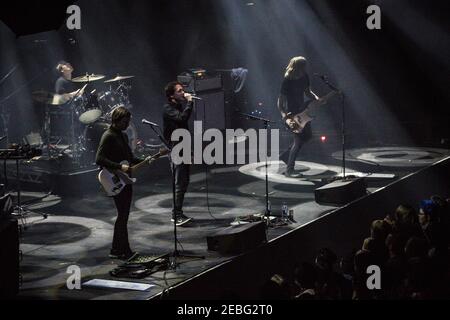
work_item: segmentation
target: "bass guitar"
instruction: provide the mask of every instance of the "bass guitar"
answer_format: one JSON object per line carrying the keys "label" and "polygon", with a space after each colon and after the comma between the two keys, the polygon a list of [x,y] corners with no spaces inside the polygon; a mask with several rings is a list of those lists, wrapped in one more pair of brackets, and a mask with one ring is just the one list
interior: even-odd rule
{"label": "bass guitar", "polygon": [[[316,108],[327,103],[329,99],[338,94],[338,91],[331,91],[326,95],[318,100],[314,100],[308,103],[307,108],[302,112],[294,115],[291,113],[287,114],[285,123],[288,128],[294,133],[298,134],[302,132],[306,126],[310,121],[314,120],[315,117],[314,112]],[[292,120],[290,125],[286,123],[288,119]]]}

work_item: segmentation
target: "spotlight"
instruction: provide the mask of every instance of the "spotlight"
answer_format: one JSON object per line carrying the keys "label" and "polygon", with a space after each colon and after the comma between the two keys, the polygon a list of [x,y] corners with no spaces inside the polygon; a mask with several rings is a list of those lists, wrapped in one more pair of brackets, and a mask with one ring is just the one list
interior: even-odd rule
{"label": "spotlight", "polygon": [[321,138],[320,138],[323,143],[325,143],[327,139],[327,137],[325,136],[321,136]]}

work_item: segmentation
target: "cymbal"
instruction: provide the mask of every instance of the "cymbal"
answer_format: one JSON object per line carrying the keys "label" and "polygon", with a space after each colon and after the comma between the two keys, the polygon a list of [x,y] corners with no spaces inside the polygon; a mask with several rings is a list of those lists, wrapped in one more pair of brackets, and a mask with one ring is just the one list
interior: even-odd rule
{"label": "cymbal", "polygon": [[87,74],[84,76],[82,76],[74,78],[70,81],[75,82],[88,82],[97,81],[105,78],[105,76],[104,75],[96,74]]}
{"label": "cymbal", "polygon": [[120,81],[133,78],[136,76],[121,76],[117,75],[115,78],[105,81],[105,83],[109,83],[113,82]]}
{"label": "cymbal", "polygon": [[44,91],[36,91],[32,93],[32,96],[33,100],[42,103],[52,105],[61,105],[68,101],[66,97],[65,99],[63,95],[61,95]]}

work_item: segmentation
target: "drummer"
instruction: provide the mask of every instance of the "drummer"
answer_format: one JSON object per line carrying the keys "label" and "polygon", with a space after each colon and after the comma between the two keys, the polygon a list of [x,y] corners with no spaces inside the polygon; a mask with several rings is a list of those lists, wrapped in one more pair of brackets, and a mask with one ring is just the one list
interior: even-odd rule
{"label": "drummer", "polygon": [[78,89],[79,89],[72,80],[72,74],[74,69],[70,63],[65,61],[59,61],[56,67],[59,77],[56,81],[55,86],[55,93],[60,95],[64,95],[65,100],[69,100],[77,95],[81,96],[85,92],[83,87],[79,92]]}

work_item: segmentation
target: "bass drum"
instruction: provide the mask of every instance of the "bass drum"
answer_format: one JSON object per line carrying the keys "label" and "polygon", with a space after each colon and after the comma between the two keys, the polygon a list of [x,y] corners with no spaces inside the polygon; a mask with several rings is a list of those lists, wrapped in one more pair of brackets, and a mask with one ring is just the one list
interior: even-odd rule
{"label": "bass drum", "polygon": [[86,126],[83,134],[85,147],[86,151],[90,153],[94,153],[94,155],[97,151],[100,140],[104,132],[109,128],[109,124],[105,122],[96,122],[96,123]]}
{"label": "bass drum", "polygon": [[[86,126],[83,136],[84,136],[85,150],[90,154],[94,154],[94,158],[97,151],[101,138],[103,134],[109,127],[109,123],[105,122],[96,122],[96,123]],[[130,147],[133,152],[136,150],[138,137],[136,127],[131,121],[128,129],[125,131],[128,137]]]}

